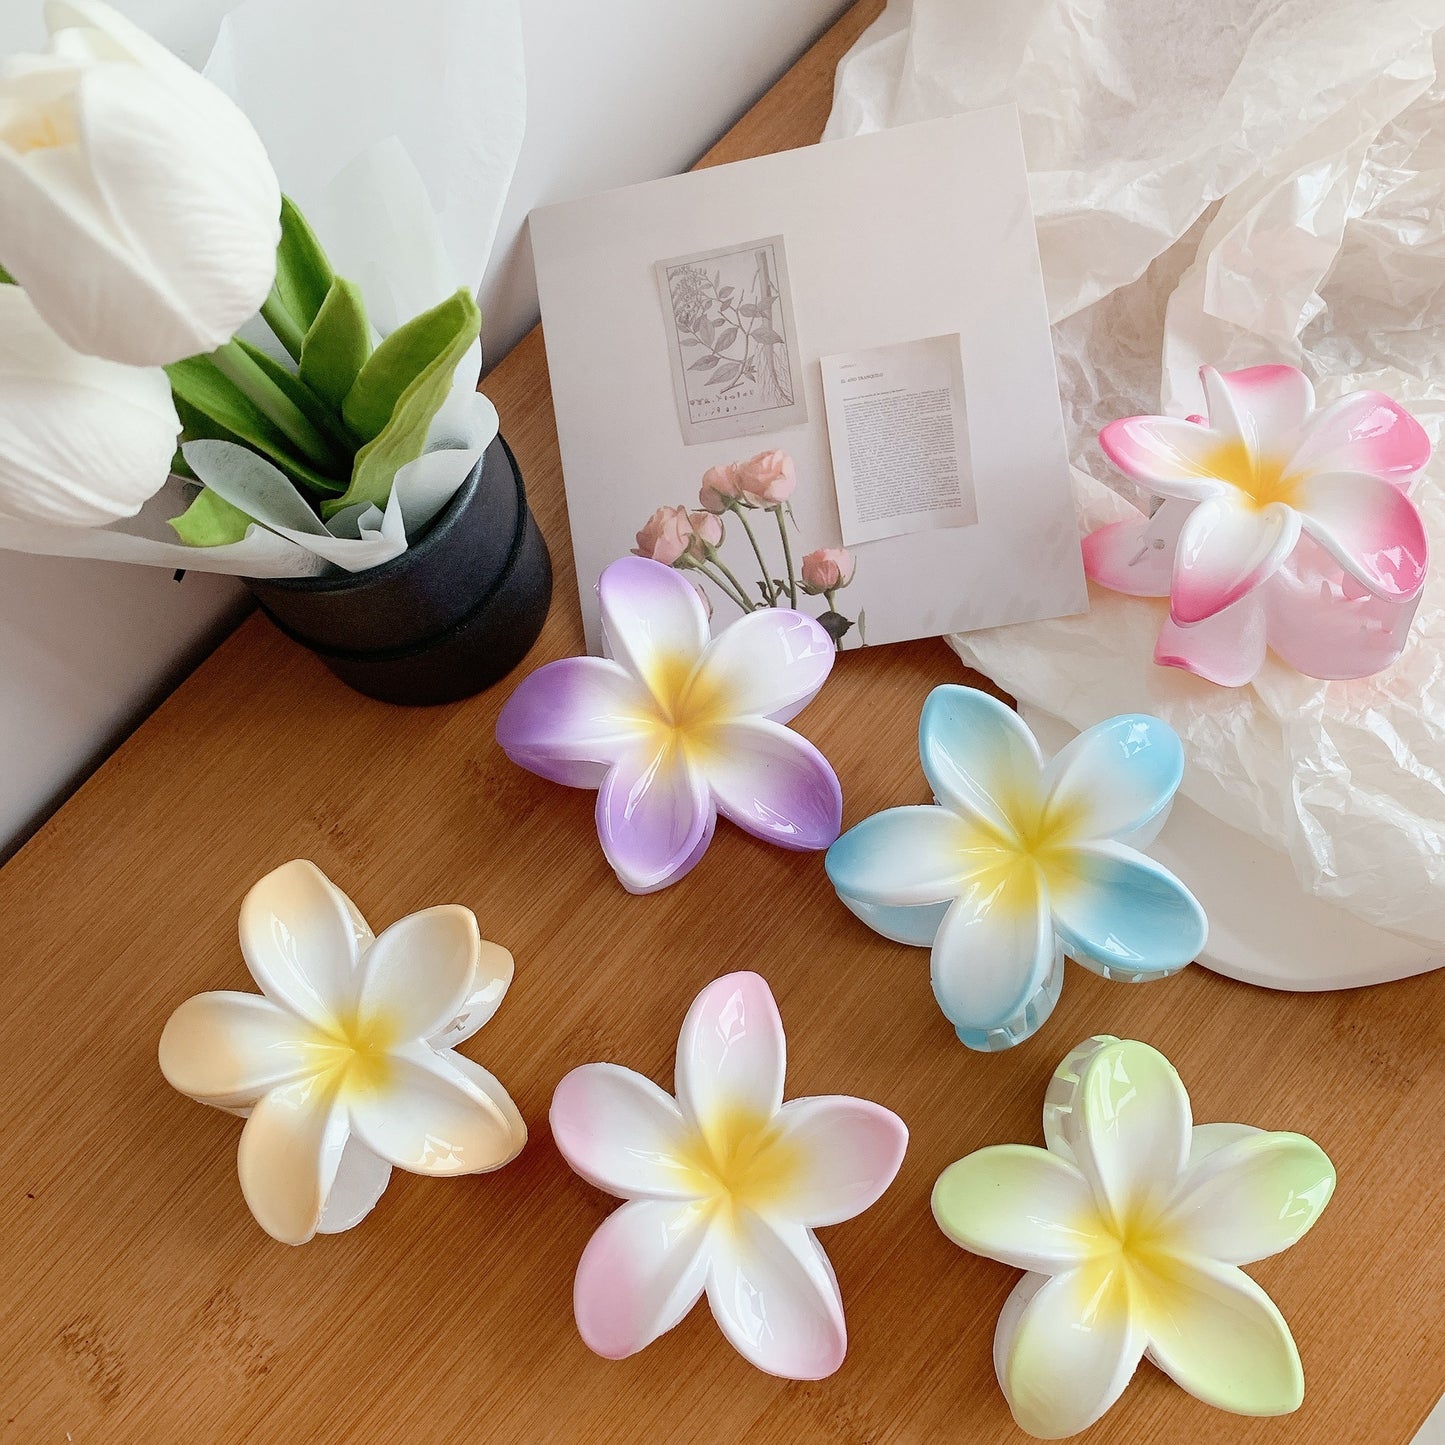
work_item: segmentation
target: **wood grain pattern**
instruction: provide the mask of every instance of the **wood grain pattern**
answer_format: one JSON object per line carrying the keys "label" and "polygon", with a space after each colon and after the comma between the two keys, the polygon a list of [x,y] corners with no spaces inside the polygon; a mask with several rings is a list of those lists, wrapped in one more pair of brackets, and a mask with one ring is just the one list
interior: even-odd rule
{"label": "wood grain pattern", "polygon": [[[1303,1244],[1253,1270],[1293,1323],[1309,1379],[1304,1409],[1283,1421],[1246,1421],[1203,1408],[1148,1366],[1091,1439],[1101,1442],[1406,1442],[1445,1384],[1441,1034],[1445,974],[1364,991],[1299,997],[1254,990],[1197,970],[1147,988],[1107,984],[1071,965],[1061,1006],[1041,1037],[1000,1057],[969,1055],[953,1038],[930,997],[926,956],[874,937],[835,902],[816,856],[782,855],[723,826],[703,866],[663,895],[629,898],[605,869],[592,832],[592,796],[550,786],[508,765],[493,742],[494,717],[509,687],[437,712],[396,710],[356,697],[257,618],[224,645],[0,874],[1,1279],[0,1439],[22,1441],[1020,1441],[993,1378],[990,1354],[995,1317],[1016,1273],[953,1248],[931,1222],[927,1195],[942,1166],[987,1142],[1038,1139],[1045,1080],[1069,1046],[1097,1031],[1143,1038],[1166,1050],[1190,1086],[1198,1118],[1299,1129],[1323,1143],[1340,1170],[1337,1198]],[[580,1344],[570,1313],[571,1276],[586,1237],[614,1202],[570,1175],[549,1137],[545,1115],[554,1083],[576,1063],[612,1058],[666,1081],[680,1019],[702,984],[735,968],[758,968],[774,985],[790,1040],[789,1095],[850,1091],[889,1104],[912,1126],[911,1151],[893,1188],[863,1217],[822,1233],[842,1284],[852,1338],[844,1368],[820,1384],[785,1384],[750,1369],[724,1343],[704,1308],[630,1362],[599,1361]],[[350,892],[377,927],[430,903],[463,901],[517,957],[516,983],[496,1018],[466,1048],[508,1083],[533,1132],[522,1158],[499,1174],[445,1182],[396,1174],[376,1213],[357,1231],[292,1250],[268,1241],[245,1211],[234,1172],[239,1121],[171,1093],[156,1070],[155,1045],[169,1011],[200,989],[250,986],[236,944],[237,909],[251,882],[293,856],[309,856]],[[965,674],[941,641],[847,655],[800,727],[829,753],[844,783],[847,823],[895,802],[925,800],[913,739],[919,707],[933,684]],[[557,561],[559,595],[531,665],[581,648],[542,340],[535,332],[489,379]],[[716,162],[813,141],[826,117],[835,62],[880,7],[868,0],[833,29],[707,158]]]}

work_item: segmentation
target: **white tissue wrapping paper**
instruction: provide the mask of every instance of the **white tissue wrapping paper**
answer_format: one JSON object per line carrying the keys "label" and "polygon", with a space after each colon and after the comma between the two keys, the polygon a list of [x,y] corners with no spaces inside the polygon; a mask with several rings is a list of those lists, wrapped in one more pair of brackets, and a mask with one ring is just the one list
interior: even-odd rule
{"label": "white tissue wrapping paper", "polygon": [[[523,140],[526,96],[519,0],[421,0],[399,7],[386,0],[194,0],[184,7],[157,0],[116,0],[116,6],[195,64],[205,58],[204,43],[214,37],[203,73],[238,103],[259,130],[283,187],[307,214],[339,273],[361,284],[373,324],[382,336],[462,286],[479,289]],[[0,548],[268,578],[366,570],[405,551],[408,538],[451,498],[498,430],[495,409],[475,393],[481,362],[480,342],[460,361],[453,393],[429,430],[425,455],[399,472],[391,505],[343,519],[343,531],[254,525],[240,542],[210,549],[184,546],[165,523],[186,509],[185,484],[173,476],[136,516],[103,529],[60,528],[0,518]],[[289,365],[290,359],[258,317],[241,334]],[[40,36],[6,19],[0,29],[6,48],[39,44]]]}
{"label": "white tissue wrapping paper", "polygon": [[1385,390],[1420,417],[1438,451],[1414,490],[1431,535],[1433,564],[1410,643],[1396,665],[1369,680],[1326,683],[1300,676],[1271,657],[1252,686],[1229,691],[1151,661],[1165,603],[1092,590],[1089,614],[950,637],[960,656],[1020,699],[1082,728],[1120,711],[1153,711],[1180,731],[1189,760],[1182,792],[1213,814],[1288,854],[1303,890],[1429,947],[1445,941],[1445,458],[1437,454],[1445,431],[1445,0],[1215,1],[1207,6],[1160,6],[1152,0],[1026,0],[1007,8],[971,0],[895,0],[840,65],[828,138],[1013,100],[1020,108],[1083,531],[1148,504],[1105,462],[1095,440],[1105,422],[1128,414],[1203,412],[1199,363],[1231,368],[1282,360],[1304,367],[1323,402],[1364,387]]}

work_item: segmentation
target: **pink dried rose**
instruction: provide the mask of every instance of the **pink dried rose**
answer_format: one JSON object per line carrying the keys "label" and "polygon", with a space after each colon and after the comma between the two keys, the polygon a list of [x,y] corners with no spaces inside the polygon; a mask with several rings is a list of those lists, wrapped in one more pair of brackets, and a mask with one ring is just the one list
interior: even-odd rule
{"label": "pink dried rose", "polygon": [[709,467],[703,476],[699,496],[702,507],[711,513],[719,514],[728,510],[740,500],[742,490],[739,475],[741,464],[735,462],[724,465]]}
{"label": "pink dried rose", "polygon": [[709,512],[700,511],[691,513],[683,506],[659,507],[637,535],[633,554],[673,566],[685,558],[700,559],[706,555],[705,547],[718,545],[722,541],[723,531],[720,519]]}
{"label": "pink dried rose", "polygon": [[805,592],[814,595],[824,594],[849,585],[853,579],[857,562],[845,548],[820,548],[803,556],[801,566],[802,584]]}
{"label": "pink dried rose", "polygon": [[797,479],[794,462],[790,455],[780,450],[771,450],[759,454],[744,463],[736,464],[737,480],[745,501],[760,507],[770,507],[786,501],[795,489]]}

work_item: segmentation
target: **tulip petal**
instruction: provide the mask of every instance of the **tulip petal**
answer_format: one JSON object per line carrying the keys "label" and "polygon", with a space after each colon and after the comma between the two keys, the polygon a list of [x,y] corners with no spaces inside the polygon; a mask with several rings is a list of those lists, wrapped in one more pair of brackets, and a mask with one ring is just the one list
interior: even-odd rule
{"label": "tulip petal", "polygon": [[1108,838],[1142,829],[1169,805],[1183,777],[1184,757],[1178,734],[1160,719],[1144,714],[1124,714],[1092,726],[1065,745],[1043,771],[1043,786],[1047,797],[1046,816],[1068,816],[1080,835],[1092,838]]}
{"label": "tulip petal", "polygon": [[785,725],[808,705],[829,677],[837,651],[827,632],[810,615],[782,608],[768,608],[745,615],[724,628],[710,643],[699,666],[710,692],[727,700],[727,713],[732,716],[761,715]]}
{"label": "tulip petal", "polygon": [[1418,420],[1391,398],[1377,391],[1363,391],[1347,395],[1321,410],[1310,422],[1307,433],[1291,460],[1290,471],[1303,475],[1340,472],[1367,473],[1394,481],[1407,491],[1409,479],[1429,462],[1432,448],[1428,437]]}
{"label": "tulip petal", "polygon": [[[1178,668],[1222,686],[1237,687],[1252,681],[1264,662],[1268,650],[1267,601],[1259,588],[1208,618],[1184,628],[1167,615],[1161,625],[1153,654],[1156,664]],[[1269,580],[1272,586],[1282,575],[1281,571]]]}
{"label": "tulip petal", "polygon": [[931,952],[931,981],[938,1003],[956,1029],[977,1033],[1004,1027],[1017,1017],[1043,987],[1055,959],[1056,943],[1047,900],[1032,869],[1025,864],[1013,869],[986,869],[970,878],[940,924]]}
{"label": "tulip petal", "polygon": [[382,1023],[390,1036],[411,1039],[424,1038],[442,1030],[455,1018],[472,992],[482,946],[476,919],[471,910],[459,905],[443,905],[412,914],[387,928],[361,957],[357,979],[357,1013],[362,1020]]}
{"label": "tulip petal", "polygon": [[981,839],[975,826],[943,807],[922,805],[893,808],[867,817],[841,836],[828,850],[824,862],[831,883],[848,900],[881,907],[911,906],[943,903],[956,897],[970,871],[997,855],[996,845]]}
{"label": "tulip petal", "polygon": [[1195,505],[1194,501],[1165,500],[1152,516],[1117,522],[1094,531],[1083,539],[1084,568],[1089,579],[1114,591],[1133,596],[1162,597],[1169,595],[1179,532]]}
{"label": "tulip petal", "polygon": [[1196,1158],[1197,1140],[1166,1219],[1166,1227],[1175,1230],[1178,1250],[1237,1266],[1265,1258],[1291,1246],[1311,1228],[1332,1196],[1336,1171],[1322,1149],[1303,1135],[1278,1132],[1255,1132]]}
{"label": "tulip petal", "polygon": [[1334,473],[1313,476],[1300,484],[1299,510],[1304,529],[1350,574],[1376,595],[1394,602],[1417,596],[1425,582],[1429,545],[1423,519],[1413,502],[1387,480],[1363,474]]}
{"label": "tulip petal", "polygon": [[392,1167],[353,1136],[346,1141],[333,1182],[316,1228],[318,1234],[340,1233],[355,1226],[375,1207],[390,1180]]}
{"label": "tulip petal", "polygon": [[1296,367],[1274,364],[1223,372],[1207,365],[1201,369],[1212,428],[1225,433],[1235,429],[1251,455],[1273,457],[1283,461],[1295,452],[1314,407],[1314,389],[1307,376]]}
{"label": "tulip petal", "polygon": [[344,1013],[354,998],[357,938],[347,900],[312,862],[295,859],[265,876],[251,888],[242,904],[239,928],[242,953],[254,980],[269,998],[324,1028],[332,1027],[338,1015]]}
{"label": "tulip petal", "polygon": [[1141,1289],[1150,1358],[1182,1388],[1214,1407],[1245,1415],[1270,1416],[1292,1412],[1303,1402],[1304,1380],[1299,1356],[1286,1322],[1265,1291],[1239,1269],[1211,1261],[1173,1261],[1167,1276],[1151,1270]]}
{"label": "tulip petal", "polygon": [[700,1206],[652,1199],[626,1203],[606,1218],[591,1237],[579,1261],[574,1286],[574,1312],[580,1335],[589,1348],[606,1359],[623,1359],[637,1352],[681,1321],[701,1297],[706,1279],[707,1211]]}
{"label": "tulip petal", "polygon": [[496,1012],[513,978],[515,961],[508,950],[492,942],[481,940],[471,990],[455,1014],[437,1031],[427,1036],[427,1040],[435,1049],[454,1048],[480,1030]]}
{"label": "tulip petal", "polygon": [[651,702],[641,684],[621,664],[605,658],[576,657],[545,664],[523,679],[502,708],[496,727],[497,742],[513,762],[544,778],[570,786],[599,788],[606,774],[644,735]]}
{"label": "tulip petal", "polygon": [[891,1184],[901,1165],[908,1142],[908,1130],[899,1116],[871,1101],[843,1096],[823,1096],[793,1100],[783,1105],[775,1118],[783,1147],[796,1153],[798,1179],[788,1196],[786,1211],[811,1229],[849,1220],[870,1207]]}
{"label": "tulip petal", "polygon": [[769,1121],[782,1104],[786,1050],[784,1030],[774,997],[764,979],[754,972],[737,972],[717,979],[701,991],[691,1006],[681,1029],[675,1063],[676,1097],[684,1115],[706,1133],[711,1120],[738,1112]]}
{"label": "tulip petal", "polygon": [[560,1081],[554,1093],[549,1116],[555,1143],[573,1170],[594,1186],[624,1198],[643,1197],[685,1199],[698,1197],[695,1175],[685,1161],[691,1133],[675,1101],[648,1078],[615,1064],[596,1063],[575,1068]]}
{"label": "tulip petal", "polygon": [[714,1232],[714,1249],[709,1262],[706,1291],[714,1317],[734,1348],[759,1369],[784,1378],[804,1380],[822,1379],[837,1370],[846,1354],[846,1329],[841,1298],[832,1266],[812,1235],[801,1224],[767,1221],[746,1210],[737,1212],[731,1232]]}
{"label": "tulip petal", "polygon": [[706,611],[692,584],[679,572],[654,560],[628,555],[610,564],[599,579],[598,589],[602,626],[609,655],[648,686],[660,706],[669,707],[681,681],[691,673],[710,641]]}
{"label": "tulip petal", "polygon": [[173,1012],[163,1031],[159,1046],[159,1067],[171,1086],[194,1099],[223,1108],[245,1108],[272,1089],[305,1077],[316,1070],[316,1058],[304,1023],[266,998],[239,992],[205,992],[189,999]]}
{"label": "tulip petal", "polygon": [[1207,937],[1207,921],[1202,907],[1178,879],[1153,860],[1131,848],[1111,842],[1097,842],[1061,853],[1050,875],[1049,899],[1055,927],[1068,953],[1082,963],[1134,978],[1161,975],[1179,970],[1198,956]]}
{"label": "tulip petal", "polygon": [[1084,1176],[1090,1180],[1096,1200],[1110,1208],[1116,1233],[1122,1238],[1128,1222],[1147,1210],[1158,1209],[1172,1192],[1190,1152],[1192,1120],[1188,1096],[1173,1066],[1157,1049],[1133,1040],[1113,1040],[1095,1050],[1082,1069],[1074,1103],[1079,1119],[1070,1141]]}
{"label": "tulip petal", "polygon": [[354,1131],[371,1150],[397,1167],[432,1176],[449,1176],[493,1170],[511,1161],[525,1142],[488,1092],[424,1044],[402,1044],[388,1054],[383,1077],[372,1086],[347,1087],[346,1098]]}
{"label": "tulip petal", "polygon": [[608,773],[599,789],[596,807],[597,829],[604,853],[626,890],[640,895],[655,891],[681,878],[698,860],[715,820],[715,810],[704,777],[689,765],[683,750],[667,738],[634,746]]}
{"label": "tulip petal", "polygon": [[976,689],[946,684],[935,688],[926,699],[920,716],[920,753],[924,772],[940,804],[1005,836],[1013,836],[1011,800],[1036,786],[1043,759],[1033,735],[1011,707]]}
{"label": "tulip petal", "polygon": [[1081,1432],[1102,1417],[1122,1395],[1142,1357],[1146,1339],[1130,1313],[1128,1288],[1120,1270],[1101,1274],[1088,1265],[1053,1278],[1027,1274],[1015,1288],[1000,1315],[995,1337],[995,1369],[1016,1423],[1026,1432],[1041,1439],[1059,1439]]}
{"label": "tulip petal", "polygon": [[1258,509],[1224,497],[1202,502],[1186,520],[1180,535],[1171,590],[1171,614],[1176,622],[1187,626],[1215,615],[1270,577],[1292,550],[1300,534],[1300,517],[1292,508],[1276,501]]}
{"label": "tulip petal", "polygon": [[1214,458],[1228,436],[1195,423],[1168,417],[1138,416],[1112,421],[1099,434],[1100,447],[1120,471],[1159,495],[1189,501],[1199,501],[1222,494],[1226,485],[1213,475]]}
{"label": "tulip petal", "polygon": [[944,1169],[932,1193],[932,1212],[942,1231],[962,1248],[1018,1268],[1052,1274],[1063,1272],[1102,1252],[1113,1241],[1103,1233],[1090,1187],[1078,1168],[1044,1149],[1022,1145],[1001,1145],[980,1149]]}
{"label": "tulip petal", "polygon": [[837,839],[842,817],[842,790],[831,766],[816,746],[782,725],[760,716],[716,726],[709,731],[708,747],[697,759],[720,813],[743,830],[772,844],[794,850],[825,849]]}
{"label": "tulip petal", "polygon": [[313,1077],[271,1091],[259,1100],[245,1123],[238,1148],[238,1172],[246,1204],[266,1232],[283,1243],[302,1244],[314,1235],[339,1167],[348,1134],[346,1109],[337,1106],[335,1088],[323,1078]]}

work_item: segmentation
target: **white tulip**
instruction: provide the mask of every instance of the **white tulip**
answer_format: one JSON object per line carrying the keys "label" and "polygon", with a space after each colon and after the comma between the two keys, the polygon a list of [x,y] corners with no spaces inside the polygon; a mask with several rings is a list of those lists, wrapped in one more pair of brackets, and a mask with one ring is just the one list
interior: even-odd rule
{"label": "white tulip", "polygon": [[180,427],[166,375],[160,368],[139,368],[77,353],[50,330],[24,292],[15,286],[0,286],[0,517],[77,527],[96,527],[134,514],[166,482]]}
{"label": "white tulip", "polygon": [[279,184],[255,129],[229,98],[101,0],[47,0],[46,17],[53,36],[47,54],[11,56],[0,68],[0,262],[29,293],[50,326],[76,350],[135,365],[161,365],[218,348],[261,306],[274,279],[280,200]]}

